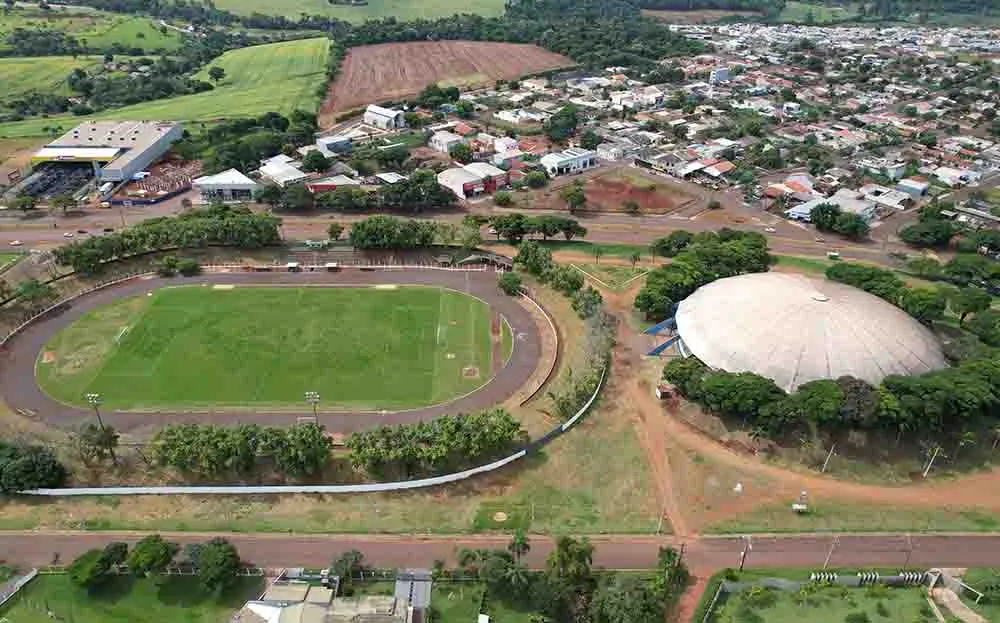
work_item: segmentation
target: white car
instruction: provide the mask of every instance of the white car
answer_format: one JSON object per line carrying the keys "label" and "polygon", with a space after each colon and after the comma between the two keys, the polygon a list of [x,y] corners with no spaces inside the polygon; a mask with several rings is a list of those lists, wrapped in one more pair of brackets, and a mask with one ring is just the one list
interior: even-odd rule
{"label": "white car", "polygon": [[10,242],[10,246],[18,247],[23,245],[22,241],[18,240],[14,240]]}
{"label": "white car", "polygon": [[64,232],[63,235],[64,238],[72,238],[76,235],[72,232]]}
{"label": "white car", "polygon": [[775,233],[776,231],[777,230],[773,227],[767,226],[769,227],[765,227],[764,230],[767,233]]}

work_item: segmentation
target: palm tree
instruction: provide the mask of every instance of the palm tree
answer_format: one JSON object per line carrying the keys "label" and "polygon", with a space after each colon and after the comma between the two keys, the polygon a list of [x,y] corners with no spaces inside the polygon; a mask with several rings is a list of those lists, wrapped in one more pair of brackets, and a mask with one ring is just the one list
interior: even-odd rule
{"label": "palm tree", "polygon": [[630,257],[631,263],[633,270],[635,269],[637,262],[641,259],[641,255],[639,251],[634,251]]}
{"label": "palm tree", "polygon": [[522,557],[529,552],[531,548],[527,536],[522,528],[517,528],[514,533],[511,541],[507,549],[514,555],[516,563],[520,564]]}

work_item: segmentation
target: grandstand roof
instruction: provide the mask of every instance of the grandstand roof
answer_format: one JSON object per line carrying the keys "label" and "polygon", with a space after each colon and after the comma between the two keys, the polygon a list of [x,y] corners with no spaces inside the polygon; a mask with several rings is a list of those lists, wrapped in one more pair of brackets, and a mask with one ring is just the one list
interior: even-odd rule
{"label": "grandstand roof", "polygon": [[676,316],[678,330],[687,349],[710,367],[735,372],[749,371],[774,379],[779,386],[789,391],[808,381],[850,375],[876,384],[890,374],[918,374],[947,366],[938,342],[931,332],[900,309],[877,297],[855,288],[832,281],[782,273],[758,273],[722,279],[704,286],[680,303]]}
{"label": "grandstand roof", "polygon": [[33,155],[33,160],[44,161],[56,160],[69,161],[111,161],[122,149],[118,147],[54,147],[48,146],[41,149]]}

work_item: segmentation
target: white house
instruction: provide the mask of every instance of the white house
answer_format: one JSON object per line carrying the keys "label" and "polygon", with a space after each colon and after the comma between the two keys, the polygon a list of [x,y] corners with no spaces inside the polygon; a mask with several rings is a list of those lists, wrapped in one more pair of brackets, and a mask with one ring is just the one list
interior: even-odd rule
{"label": "white house", "polygon": [[620,145],[613,143],[600,143],[596,149],[596,156],[602,160],[611,161],[621,160],[624,156],[624,150]]}
{"label": "white house", "polygon": [[307,174],[300,170],[292,157],[282,154],[273,157],[263,161],[259,171],[262,176],[269,179],[279,186],[282,187],[304,180],[308,177]]}
{"label": "white house", "polygon": [[861,217],[867,222],[873,221],[877,215],[877,207],[875,203],[856,190],[840,189],[833,196],[826,198],[819,198],[793,207],[785,211],[784,215],[788,218],[806,222],[810,222],[812,209],[822,204],[830,204],[838,206],[842,212],[856,214]]}
{"label": "white house", "polygon": [[372,104],[366,108],[364,115],[364,123],[383,129],[388,130],[397,129],[405,127],[405,122],[404,113],[399,110],[386,108]]}
{"label": "white house", "polygon": [[664,96],[664,92],[656,86],[648,86],[639,88],[634,91],[636,101],[645,106],[655,106],[662,102]]}
{"label": "white house", "polygon": [[428,144],[431,148],[443,153],[449,153],[454,146],[465,142],[462,136],[446,130],[442,130],[434,133],[429,140]]}
{"label": "white house", "polygon": [[535,113],[520,109],[502,110],[494,113],[494,117],[505,122],[517,125],[524,123],[539,123],[544,121],[548,116],[544,114]]}
{"label": "white house", "polygon": [[597,165],[597,155],[594,151],[578,148],[570,148],[561,152],[547,154],[540,159],[540,163],[551,177],[561,175],[578,173]]}
{"label": "white house", "polygon": [[209,203],[220,201],[224,203],[237,202],[246,202],[251,201],[255,192],[259,186],[256,182],[234,168],[232,168],[217,174],[199,177],[193,180],[193,187],[200,193],[202,202]]}

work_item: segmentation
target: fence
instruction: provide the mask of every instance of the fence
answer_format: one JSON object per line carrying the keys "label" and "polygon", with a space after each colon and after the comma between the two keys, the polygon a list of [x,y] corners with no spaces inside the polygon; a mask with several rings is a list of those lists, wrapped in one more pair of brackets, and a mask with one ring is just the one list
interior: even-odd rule
{"label": "fence", "polygon": [[451,474],[408,481],[346,485],[282,485],[260,486],[207,486],[111,487],[42,489],[22,491],[21,494],[48,497],[67,497],[101,495],[127,496],[132,495],[236,495],[259,494],[333,494],[399,491],[437,486],[462,481],[477,475],[498,470],[540,449],[575,425],[595,402],[603,386],[607,371],[606,366],[602,371],[599,381],[592,395],[573,417],[553,429],[539,439],[528,444],[511,455],[488,464]]}
{"label": "fence", "polygon": [[0,606],[2,606],[8,601],[22,588],[34,579],[39,573],[38,569],[33,569],[25,575],[18,578],[17,580],[0,590]]}

